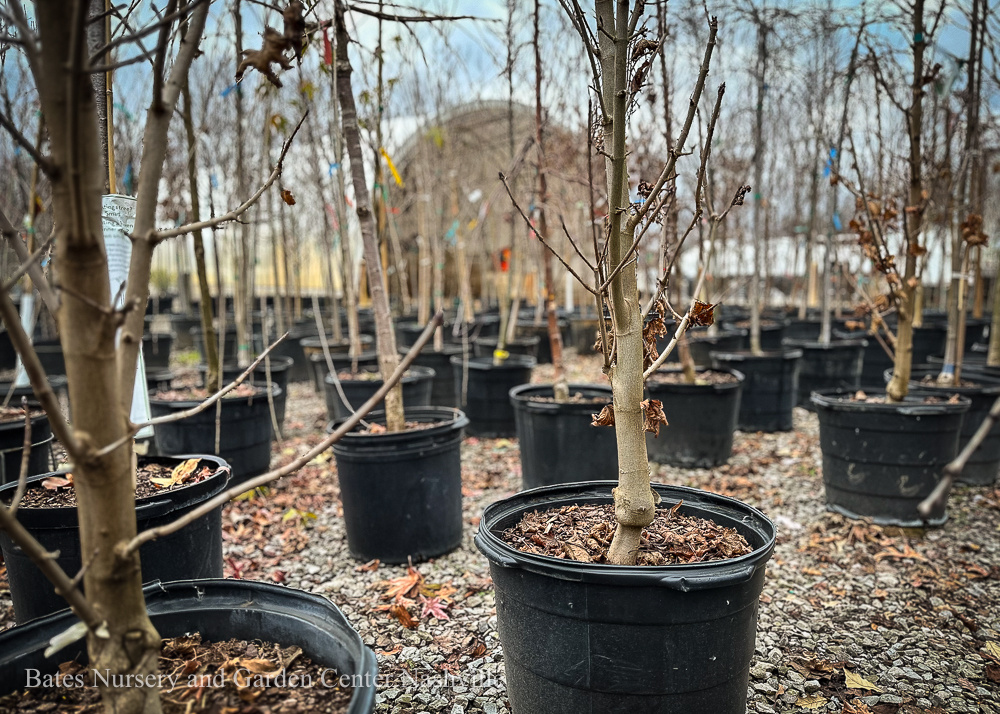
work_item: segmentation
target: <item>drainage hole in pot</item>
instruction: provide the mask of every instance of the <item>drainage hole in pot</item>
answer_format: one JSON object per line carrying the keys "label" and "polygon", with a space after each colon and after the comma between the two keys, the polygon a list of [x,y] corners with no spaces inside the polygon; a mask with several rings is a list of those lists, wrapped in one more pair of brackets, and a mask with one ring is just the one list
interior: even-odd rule
{"label": "drainage hole in pot", "polygon": [[[590,563],[607,563],[607,553],[615,531],[616,524],[613,504],[575,504],[547,510],[526,512],[517,524],[502,533],[502,539],[509,545],[522,552]],[[678,513],[683,501],[669,508],[658,508],[653,523],[644,529],[636,564],[654,566],[699,563],[736,558],[750,553],[753,549],[735,529],[722,526],[710,520]]]}
{"label": "drainage hole in pot", "polygon": [[[297,646],[283,647],[276,644],[258,641],[230,640],[219,642],[203,642],[197,633],[193,635],[163,639],[157,680],[164,714],[179,714],[183,712],[256,711],[286,711],[347,713],[351,699],[350,676],[341,677],[336,671],[313,662]],[[30,670],[24,673],[26,687],[0,698],[0,711],[55,711],[50,705],[55,703],[60,712],[68,709],[99,710],[101,696],[97,685],[112,684],[111,676],[74,660],[60,664],[56,674],[43,674]]]}

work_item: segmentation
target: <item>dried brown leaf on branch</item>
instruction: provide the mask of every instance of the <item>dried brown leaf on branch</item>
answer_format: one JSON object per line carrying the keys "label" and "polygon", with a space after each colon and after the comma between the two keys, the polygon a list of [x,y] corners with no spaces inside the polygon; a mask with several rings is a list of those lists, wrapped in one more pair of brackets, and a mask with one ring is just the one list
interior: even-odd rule
{"label": "dried brown leaf on branch", "polygon": [[272,63],[276,63],[284,70],[291,69],[292,65],[284,54],[288,46],[284,35],[271,27],[265,27],[263,39],[263,47],[259,50],[243,50],[243,58],[238,66],[235,77],[237,81],[241,81],[247,68],[252,67],[265,76],[274,86],[279,88],[283,86],[272,67]]}
{"label": "dried brown leaf on branch", "polygon": [[644,431],[653,433],[655,438],[659,436],[660,425],[667,426],[668,422],[662,407],[662,401],[651,399],[641,402],[644,418]]}
{"label": "dried brown leaf on branch", "polygon": [[611,404],[604,406],[599,414],[592,414],[592,426],[614,426],[615,422],[614,415],[614,408]]}
{"label": "dried brown leaf on branch", "polygon": [[986,245],[988,241],[988,236],[983,230],[984,221],[982,215],[970,213],[961,224],[962,236],[964,241],[971,246],[976,245]]}
{"label": "dried brown leaf on branch", "polygon": [[712,304],[706,303],[696,300],[694,306],[691,311],[691,317],[689,322],[689,326],[702,326],[707,327],[714,324],[714,308],[719,304]]}
{"label": "dried brown leaf on branch", "polygon": [[290,190],[286,189],[281,189],[280,195],[284,203],[290,206],[295,205],[296,201],[293,194]]}

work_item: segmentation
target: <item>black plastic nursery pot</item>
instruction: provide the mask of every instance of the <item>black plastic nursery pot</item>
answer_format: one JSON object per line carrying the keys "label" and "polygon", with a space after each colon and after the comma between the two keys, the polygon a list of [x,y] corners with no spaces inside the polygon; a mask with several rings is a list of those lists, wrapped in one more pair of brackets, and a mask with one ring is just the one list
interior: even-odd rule
{"label": "black plastic nursery pot", "polygon": [[581,316],[575,316],[570,318],[570,339],[569,346],[575,347],[578,353],[582,355],[589,355],[595,353],[594,346],[600,338],[599,335],[599,323],[596,316],[587,317]]}
{"label": "black plastic nursery pot", "polygon": [[[24,444],[25,427],[24,418],[16,418],[0,424],[0,485],[18,481],[21,469]],[[30,418],[31,428],[27,475],[31,476],[51,471],[51,444],[53,439],[47,414],[42,413]]]}
{"label": "black plastic nursery pot", "polygon": [[[785,335],[785,320],[776,320],[761,318],[760,335],[761,349],[764,351],[773,351],[782,349],[782,340]],[[747,330],[743,340],[740,350],[750,350],[750,325],[748,321],[742,321],[735,326]]]}
{"label": "black plastic nursery pot", "polygon": [[925,364],[929,356],[940,355],[944,353],[947,337],[947,324],[929,324],[922,327],[913,329],[912,354],[912,364]]}
{"label": "black plastic nursery pot", "polygon": [[738,419],[738,429],[745,431],[760,431],[765,432],[790,431],[793,427],[793,409],[797,402],[798,382],[802,351],[797,349],[784,349],[779,351],[765,352],[760,355],[754,355],[749,352],[711,353],[715,369],[735,369],[745,375]]}
{"label": "black plastic nursery pot", "polygon": [[734,378],[732,382],[716,384],[704,381],[692,384],[657,381],[655,373],[646,383],[646,390],[650,398],[661,401],[669,424],[661,428],[658,436],[646,433],[647,453],[653,462],[689,468],[707,468],[727,463],[732,451],[734,431],[737,427],[741,398],[745,377],[740,371],[722,370]]}
{"label": "black plastic nursery pot", "polygon": [[810,397],[812,391],[840,388],[857,390],[860,385],[866,342],[862,339],[833,341],[827,344],[814,341],[794,340],[785,338],[784,343],[787,347],[801,350],[803,354],[800,367],[797,405],[805,408],[810,411],[814,410]]}
{"label": "black plastic nursery pot", "polygon": [[10,336],[5,328],[0,331],[0,370],[9,370],[15,368],[17,355],[11,341]]}
{"label": "black plastic nursery pot", "polygon": [[451,358],[456,394],[460,396],[465,393],[464,411],[469,420],[468,435],[487,438],[507,438],[517,436],[514,409],[509,398],[509,391],[519,385],[530,382],[532,370],[536,364],[535,358],[519,355],[511,355],[500,364],[495,364],[492,357],[475,357],[463,362],[462,356],[458,355]]}
{"label": "black plastic nursery pot", "polygon": [[569,395],[577,400],[560,403],[553,401],[553,386],[524,384],[510,389],[509,398],[514,410],[516,433],[518,439],[522,472],[522,490],[548,485],[586,481],[604,480],[618,472],[618,450],[614,429],[592,426],[592,415],[598,413],[607,404],[612,404],[612,389],[599,385],[569,384]]}
{"label": "black plastic nursery pot", "polygon": [[[1000,393],[1000,381],[962,370],[962,380],[975,383],[967,386],[938,387],[921,381],[926,377],[936,377],[941,370],[933,367],[918,366],[911,369],[910,390],[912,394],[923,393],[946,395],[958,394],[969,399],[971,404],[963,419],[958,449],[963,449],[980,427]],[[961,473],[956,477],[956,481],[970,485],[989,486],[995,482],[1000,471],[1000,423],[995,423],[980,447],[973,452]],[[891,377],[891,370],[887,370],[885,376],[887,384]]]}
{"label": "black plastic nursery pot", "polygon": [[[538,337],[538,344],[536,358],[539,364],[552,364],[552,358],[551,343],[549,338],[547,318],[543,316],[542,322],[537,324],[533,321],[519,321],[517,325],[517,337],[521,339],[533,337]],[[569,325],[567,319],[557,318],[557,327],[560,331],[564,347],[568,345],[567,334]]]}
{"label": "black plastic nursery pot", "polygon": [[[323,667],[337,671],[328,673],[325,682],[311,682],[314,687],[335,686],[341,676],[354,687],[347,714],[367,714],[374,711],[377,679],[377,664],[375,656],[333,603],[321,596],[267,583],[243,580],[194,579],[169,582],[153,582],[143,588],[147,611],[156,630],[164,639],[199,632],[205,642],[234,639],[273,642],[285,647],[298,646],[306,656]],[[68,609],[45,618],[0,632],[0,696],[25,687],[25,670],[38,670],[40,675],[57,673],[59,663],[75,659],[87,661],[86,639],[78,640],[50,657],[43,655],[50,640],[77,622],[76,616]]]}
{"label": "black plastic nursery pot", "polygon": [[[238,357],[238,350],[237,331],[235,326],[230,326],[225,330],[224,342],[222,352],[222,360],[228,362],[236,362]],[[195,347],[201,355],[203,362],[206,358],[204,343],[203,328],[200,325],[190,328],[190,335]],[[216,331],[216,340],[218,340],[218,331]]]}
{"label": "black plastic nursery pot", "polygon": [[744,714],[749,673],[755,645],[758,602],[775,539],[775,526],[760,512],[734,499],[693,489],[653,484],[661,499],[660,508],[668,508],[683,500],[681,514],[707,518],[741,533],[754,549],[750,554],[725,561],[671,566],[618,566],[577,562],[519,552],[502,541],[500,534],[520,520],[524,512],[584,503],[611,503],[612,481],[544,487],[522,492],[486,507],[476,537],[476,546],[488,558],[495,589],[498,628],[504,655],[508,695],[514,714],[566,713],[619,714]]}
{"label": "black plastic nursery pot", "polygon": [[[265,390],[260,388],[253,397],[222,398],[220,434],[218,456],[227,461],[232,470],[231,485],[237,485],[267,471],[270,463],[273,428],[269,403]],[[155,442],[158,453],[170,455],[189,453],[201,453],[216,454],[216,408],[210,408],[181,420],[154,425]],[[199,400],[169,401],[150,398],[151,415],[155,417],[164,416],[193,408],[199,404]],[[273,386],[272,397],[276,401],[284,395],[280,388]]]}
{"label": "black plastic nursery pot", "polygon": [[[221,511],[220,507],[175,532],[143,544],[139,550],[143,581],[222,577],[223,568]],[[222,459],[204,455],[139,457],[139,464],[156,463],[174,466],[189,458],[198,458],[216,474],[198,483],[136,500],[136,518],[138,531],[165,525],[193,510],[225,489],[229,482],[228,465]],[[34,563],[4,532],[0,531],[0,546],[5,560],[16,622],[20,624],[65,608],[66,603]],[[77,508],[22,508],[18,510],[18,520],[54,557],[66,573],[77,573],[82,566]],[[9,503],[16,489],[16,482],[0,487],[0,502]],[[28,481],[29,488],[54,474],[37,475]]]}
{"label": "black plastic nursery pot", "polygon": [[[749,332],[745,329],[734,329],[720,331],[713,335],[709,335],[704,329],[694,328],[686,333],[689,348],[693,362],[698,368],[709,368],[712,364],[711,353],[716,351],[721,352],[728,352],[740,350]],[[665,349],[673,337],[671,331],[668,335],[657,340],[657,348],[660,352]],[[676,345],[664,363],[679,363],[679,351]]]}
{"label": "black plastic nursery pot", "polygon": [[49,340],[35,340],[33,346],[46,375],[57,375],[62,376],[66,375],[65,360],[62,345],[58,339],[53,339]]}
{"label": "black plastic nursery pot", "polygon": [[[192,328],[200,327],[201,323],[199,314],[193,313],[189,315],[171,313],[167,316],[170,323],[170,328],[174,338],[173,343],[176,348],[180,350],[195,349],[194,337],[191,332]],[[153,318],[147,316],[146,321],[147,331]]]}
{"label": "black plastic nursery pot", "polygon": [[[506,341],[504,349],[510,354],[530,357],[537,360],[541,340],[537,335],[519,337]],[[476,357],[487,358],[492,358],[498,344],[498,337],[478,337],[474,343],[474,353]]]}
{"label": "black plastic nursery pot", "polygon": [[[354,558],[364,561],[376,559],[389,563],[417,562],[448,553],[461,543],[463,526],[460,452],[464,429],[470,421],[457,408],[435,407],[405,408],[405,420],[434,426],[400,432],[370,434],[357,431],[348,433],[332,446],[336,461],[349,551]],[[384,412],[375,412],[367,420],[385,425]]]}
{"label": "black plastic nursery pot", "polygon": [[[458,407],[460,398],[455,392],[455,381],[452,371],[451,358],[456,355],[462,360],[463,346],[444,343],[441,351],[434,350],[432,344],[426,345],[411,363],[415,365],[428,367],[434,370],[435,375],[432,381],[430,405],[437,406]],[[407,353],[406,349],[400,348],[399,352],[402,357]]]}
{"label": "black plastic nursery pot", "polygon": [[812,399],[818,414],[827,508],[852,518],[870,518],[877,524],[911,527],[942,524],[947,518],[944,504],[925,521],[917,511],[917,505],[929,495],[940,479],[942,469],[957,453],[963,418],[971,403],[964,397],[957,403],[924,403],[923,396],[909,396],[901,403],[871,403],[851,400],[852,392],[841,390],[813,392]]}
{"label": "black plastic nursery pot", "polygon": [[142,350],[144,362],[147,369],[169,369],[170,354],[174,339],[173,333],[150,333],[143,333],[142,342]]}
{"label": "black plastic nursery pot", "polygon": [[[349,417],[353,412],[375,394],[383,386],[383,381],[377,378],[361,379],[340,379],[340,385],[350,405],[350,409],[344,404],[334,382],[334,376],[328,373],[324,381],[324,395],[328,418],[332,421]],[[433,368],[411,366],[402,378],[403,401],[405,406],[424,407],[431,406],[431,392],[435,374]],[[361,371],[368,374],[378,374],[377,368],[371,367]],[[383,408],[383,402],[379,402],[378,408]]]}

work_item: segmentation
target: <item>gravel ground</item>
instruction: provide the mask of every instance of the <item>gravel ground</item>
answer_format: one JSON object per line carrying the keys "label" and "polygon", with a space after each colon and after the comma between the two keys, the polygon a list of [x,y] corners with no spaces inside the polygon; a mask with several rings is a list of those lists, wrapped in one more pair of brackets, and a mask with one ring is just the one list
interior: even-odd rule
{"label": "gravel ground", "polygon": [[[734,496],[763,510],[778,525],[779,537],[761,599],[755,659],[751,671],[748,711],[761,713],[818,711],[884,714],[922,712],[1000,712],[1000,490],[960,487],[951,500],[949,522],[934,530],[882,528],[829,513],[824,509],[816,417],[796,408],[794,431],[780,434],[736,433],[733,457],[726,466],[709,471],[654,466],[654,480],[697,487]],[[227,574],[279,582],[330,596],[377,654],[382,680],[377,711],[397,714],[427,712],[495,714],[508,711],[489,568],[472,543],[483,506],[516,491],[520,474],[516,440],[468,438],[462,450],[466,527],[462,547],[447,556],[415,566],[418,576],[401,567],[358,563],[348,555],[332,459],[319,459],[265,494],[229,505],[225,512]],[[274,464],[289,460],[319,439],[325,416],[321,397],[306,383],[290,389],[285,441],[275,445]],[[407,576],[425,595],[404,602],[405,613],[390,613],[386,591]],[[573,357],[567,369],[571,382],[604,381],[596,358]],[[12,624],[6,582],[0,577],[0,628]],[[551,367],[537,367],[533,382],[550,381]]]}

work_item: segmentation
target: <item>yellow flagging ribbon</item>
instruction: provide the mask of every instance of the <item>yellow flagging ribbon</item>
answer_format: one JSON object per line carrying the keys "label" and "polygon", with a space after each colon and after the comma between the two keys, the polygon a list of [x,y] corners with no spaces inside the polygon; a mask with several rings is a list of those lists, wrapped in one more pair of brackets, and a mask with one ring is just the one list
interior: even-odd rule
{"label": "yellow flagging ribbon", "polygon": [[501,361],[506,360],[511,355],[508,351],[500,349],[495,349],[493,355],[494,359]]}
{"label": "yellow flagging ribbon", "polygon": [[403,183],[402,179],[390,157],[383,146],[380,150],[381,155],[385,160],[390,171],[394,179],[398,186],[402,187]]}

